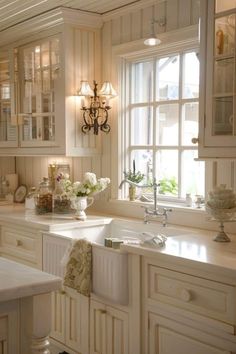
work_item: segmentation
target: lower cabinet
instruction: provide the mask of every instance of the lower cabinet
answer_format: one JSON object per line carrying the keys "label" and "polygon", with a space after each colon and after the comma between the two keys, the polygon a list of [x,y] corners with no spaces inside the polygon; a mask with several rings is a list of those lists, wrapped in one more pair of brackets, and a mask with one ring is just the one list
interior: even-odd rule
{"label": "lower cabinet", "polygon": [[235,344],[229,342],[214,336],[205,333],[198,330],[177,322],[172,319],[168,319],[157,314],[148,313],[149,324],[148,343],[148,354],[181,354],[185,353],[198,354],[235,354],[236,352]]}
{"label": "lower cabinet", "polygon": [[64,288],[66,289],[59,292],[54,292],[52,296],[52,326],[51,337],[66,346],[70,349],[77,353],[88,354],[89,352],[89,298],[86,297],[80,294],[76,291],[70,288]]}
{"label": "lower cabinet", "polygon": [[19,322],[20,322],[19,309],[20,309],[19,300],[14,300],[6,302],[1,302],[0,305],[0,354],[19,354],[20,350],[19,348],[20,344],[20,340],[19,335],[20,331]]}
{"label": "lower cabinet", "polygon": [[129,315],[125,312],[91,299],[90,306],[90,354],[129,354],[129,337],[128,333],[129,323]]}

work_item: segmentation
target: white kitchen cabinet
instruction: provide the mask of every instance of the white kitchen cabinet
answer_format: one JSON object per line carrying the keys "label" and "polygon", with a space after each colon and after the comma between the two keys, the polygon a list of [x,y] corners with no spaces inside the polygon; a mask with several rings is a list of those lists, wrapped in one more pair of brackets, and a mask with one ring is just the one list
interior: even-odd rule
{"label": "white kitchen cabinet", "polygon": [[[72,350],[76,353],[87,354],[89,353],[89,298],[82,295],[72,288],[67,287],[63,287],[63,290],[52,293],[52,330],[50,335],[57,343],[58,347],[69,352]],[[68,248],[71,244],[71,239],[44,234],[43,237],[43,270],[51,274],[59,276],[63,278],[64,271],[64,267],[61,262],[62,259]]]}
{"label": "white kitchen cabinet", "polygon": [[[37,34],[32,29],[32,35],[27,23],[22,24],[24,31],[28,31],[28,35],[4,48],[0,48],[0,87],[1,91],[0,102],[0,155],[46,155],[87,156],[100,154],[100,136],[86,135],[81,131],[82,124],[81,97],[76,96],[81,80],[100,81],[101,70],[100,63],[100,28],[102,24],[100,16],[84,14],[75,10],[57,9],[58,21],[55,23],[55,14],[48,13],[34,19],[35,23],[42,23],[42,29]],[[45,17],[43,22],[41,17]]]}
{"label": "white kitchen cabinet", "polygon": [[13,148],[18,146],[18,131],[16,123],[16,83],[17,79],[16,74],[16,56],[14,52],[11,53],[7,50],[3,51],[0,51],[0,147],[9,147]]}
{"label": "white kitchen cabinet", "polygon": [[118,309],[99,302],[91,299],[90,310],[90,354],[129,354],[129,317],[127,313]]}
{"label": "white kitchen cabinet", "polygon": [[89,352],[89,298],[84,296],[80,294],[75,290],[70,288],[65,287],[65,289],[52,294],[52,330],[50,336],[69,350],[73,350],[77,353],[88,354]]}
{"label": "white kitchen cabinet", "polygon": [[7,223],[1,223],[0,227],[1,231],[0,236],[0,252],[1,256],[29,266],[35,268],[42,270],[42,236],[40,231],[34,229],[29,227],[11,226]]}
{"label": "white kitchen cabinet", "polygon": [[200,74],[200,115],[199,138],[199,158],[236,158],[236,78],[235,74],[236,64],[235,40],[236,36],[235,26],[236,6],[234,1],[230,0],[201,0],[201,7],[200,44],[200,63],[201,67]]}
{"label": "white kitchen cabinet", "polygon": [[[149,347],[148,354],[181,354],[185,353],[198,354],[232,354],[236,351],[227,350],[227,343],[224,341],[222,341],[222,346],[218,348],[216,337],[212,336],[206,336],[204,332],[198,331],[187,326],[183,324],[180,324],[171,318],[167,318],[157,315],[150,313],[149,316],[149,336],[148,343]],[[205,338],[200,341],[199,338]]]}
{"label": "white kitchen cabinet", "polygon": [[194,269],[181,268],[178,264],[158,262],[159,259],[143,258],[143,299],[142,303],[144,318],[142,326],[144,335],[143,340],[144,354],[180,354],[184,353],[201,354],[236,354],[236,338],[235,334],[236,318],[236,309],[235,305],[236,289],[234,282],[221,277],[217,279],[212,280],[212,276],[208,273],[194,271]]}

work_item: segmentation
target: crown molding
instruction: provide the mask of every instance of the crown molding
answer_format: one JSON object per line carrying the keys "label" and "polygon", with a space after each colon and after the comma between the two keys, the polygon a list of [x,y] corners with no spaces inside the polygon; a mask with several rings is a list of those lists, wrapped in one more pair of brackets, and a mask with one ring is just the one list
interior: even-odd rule
{"label": "crown molding", "polygon": [[78,10],[71,9],[60,7],[31,18],[0,32],[0,46],[6,46],[16,42],[24,38],[28,37],[33,36],[43,31],[55,28],[62,29],[63,24],[68,24],[76,26],[80,26],[88,28],[101,28],[103,23],[101,15],[94,14],[88,13]]}
{"label": "crown molding", "polygon": [[168,0],[140,0],[140,1],[120,8],[112,11],[110,11],[102,15],[102,20],[105,22],[109,21],[115,18],[120,17],[124,15],[127,15],[127,13],[131,13],[137,11],[137,10],[141,10],[150,6],[154,6],[163,3],[164,3]]}

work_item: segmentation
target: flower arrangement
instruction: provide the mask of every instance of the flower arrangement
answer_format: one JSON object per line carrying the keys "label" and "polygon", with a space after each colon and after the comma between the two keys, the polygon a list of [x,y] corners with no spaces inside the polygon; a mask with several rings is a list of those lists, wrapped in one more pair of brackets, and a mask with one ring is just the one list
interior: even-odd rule
{"label": "flower arrangement", "polygon": [[136,171],[135,164],[135,160],[133,160],[133,170],[129,169],[128,171],[124,171],[124,175],[126,179],[132,182],[139,183],[144,179],[144,173],[143,175],[140,171]]}
{"label": "flower arrangement", "polygon": [[70,177],[66,174],[62,174],[62,173],[57,176],[57,180],[61,185],[63,190],[68,196],[73,197],[78,197],[93,196],[107,188],[110,182],[110,178],[103,178],[97,179],[96,174],[89,172],[84,173],[84,178],[82,182],[78,181],[72,183],[69,178]]}

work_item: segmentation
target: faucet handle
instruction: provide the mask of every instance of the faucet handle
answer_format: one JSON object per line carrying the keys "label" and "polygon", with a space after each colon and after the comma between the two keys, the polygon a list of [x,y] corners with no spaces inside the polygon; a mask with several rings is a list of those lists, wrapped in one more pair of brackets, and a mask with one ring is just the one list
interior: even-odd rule
{"label": "faucet handle", "polygon": [[168,212],[172,212],[172,208],[163,208],[164,214],[167,214]]}

